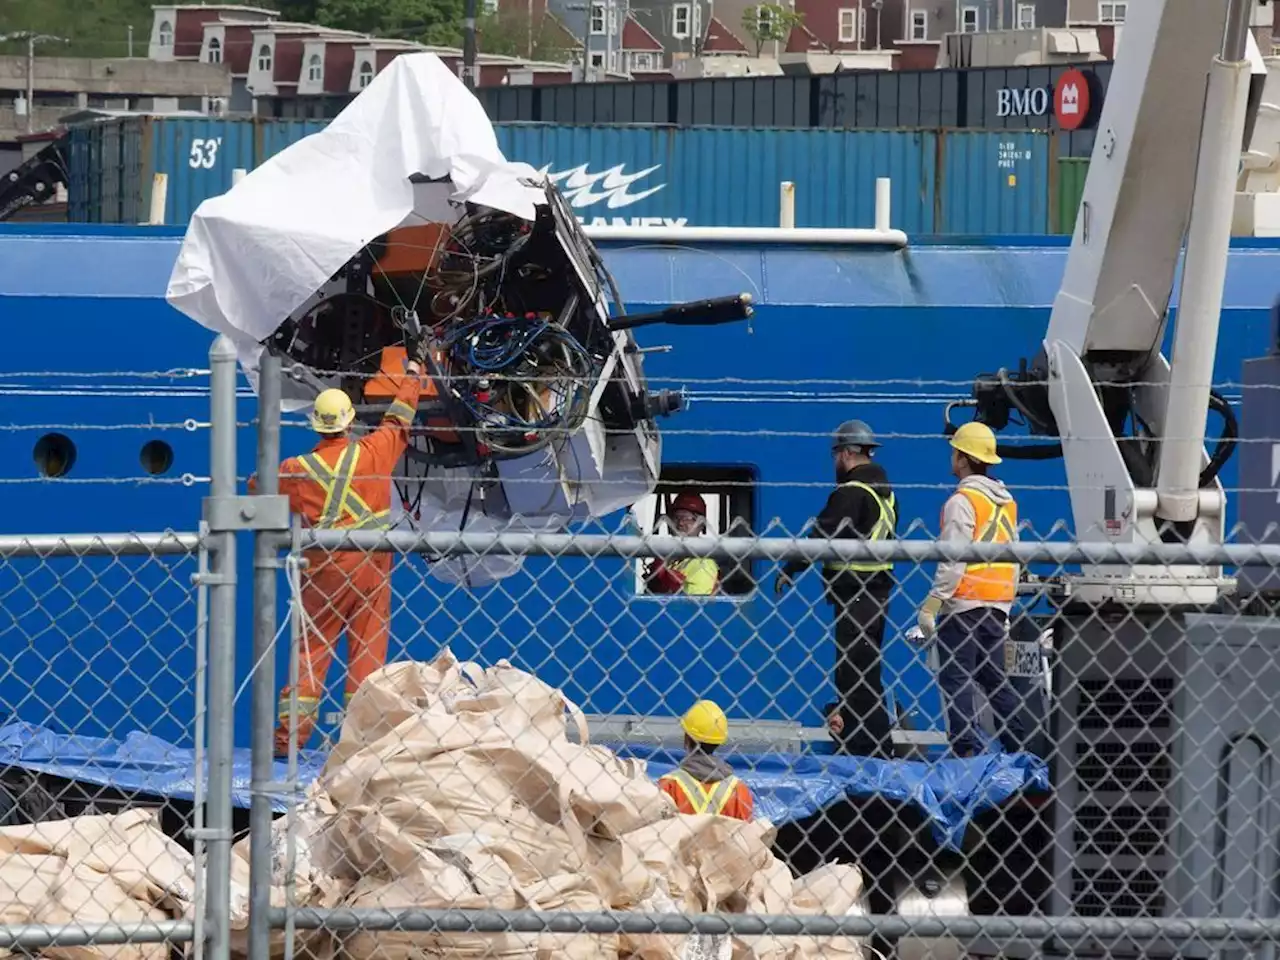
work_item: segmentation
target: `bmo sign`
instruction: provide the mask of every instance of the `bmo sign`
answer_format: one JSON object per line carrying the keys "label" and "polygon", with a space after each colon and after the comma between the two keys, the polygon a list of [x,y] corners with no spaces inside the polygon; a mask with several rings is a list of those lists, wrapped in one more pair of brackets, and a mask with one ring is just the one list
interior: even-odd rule
{"label": "bmo sign", "polygon": [[1042,116],[1046,114],[1050,100],[1050,92],[1048,88],[1039,87],[1018,89],[1012,88],[1000,88],[997,94],[997,117],[1004,118],[1015,116]]}
{"label": "bmo sign", "polygon": [[1059,127],[1065,130],[1075,130],[1085,125],[1094,106],[1090,78],[1078,69],[1069,69],[1062,74],[1054,87],[1002,88],[997,89],[996,117],[1000,118],[1021,117],[1042,117],[1052,112]]}

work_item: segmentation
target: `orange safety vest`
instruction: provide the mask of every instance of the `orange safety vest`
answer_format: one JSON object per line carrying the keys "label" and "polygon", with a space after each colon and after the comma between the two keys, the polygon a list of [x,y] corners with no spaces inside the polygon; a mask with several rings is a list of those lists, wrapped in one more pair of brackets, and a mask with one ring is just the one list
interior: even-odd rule
{"label": "orange safety vest", "polygon": [[[954,593],[954,598],[987,603],[1008,603],[1015,600],[1019,566],[1015,563],[977,563],[967,565],[963,576]],[[975,525],[973,539],[975,543],[1009,543],[1017,540],[1017,509],[1014,500],[1000,506],[980,491],[965,487],[956,491],[969,500],[975,514]]]}
{"label": "orange safety vest", "polygon": [[704,785],[683,769],[678,768],[660,779],[676,785],[694,814],[710,813],[716,815],[721,815],[725,808],[734,797],[740,781],[732,775],[712,785]]}

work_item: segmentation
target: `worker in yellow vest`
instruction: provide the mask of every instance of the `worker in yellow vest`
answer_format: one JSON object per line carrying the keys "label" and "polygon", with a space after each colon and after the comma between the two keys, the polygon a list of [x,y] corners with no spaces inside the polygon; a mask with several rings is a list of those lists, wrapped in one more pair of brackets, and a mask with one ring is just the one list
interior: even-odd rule
{"label": "worker in yellow vest", "polygon": [[[720,590],[720,572],[717,562],[710,558],[691,557],[669,562],[658,560],[652,561],[645,573],[649,591],[656,594],[675,594],[687,596],[714,596]],[[706,503],[702,496],[689,490],[675,497],[668,510],[668,518],[679,536],[699,536],[705,531],[707,515]]]}
{"label": "worker in yellow vest", "polygon": [[[1004,661],[1011,607],[1016,595],[1019,570],[1017,563],[955,563],[939,563],[929,596],[918,612],[917,624],[925,641],[937,639],[940,665],[939,682],[946,704],[950,740],[956,756],[973,756],[982,750],[972,686],[975,682],[984,690],[1000,725],[1000,740],[1007,751],[1015,752],[1026,742],[1018,699],[1008,681]],[[984,424],[973,422],[962,425],[951,438],[951,467],[960,484],[942,508],[940,540],[953,543],[1008,543],[1018,541],[1017,504],[1003,483],[987,475],[990,467],[1000,463],[994,432]]]}
{"label": "worker in yellow vest", "polygon": [[753,814],[753,799],[749,788],[733,774],[728,764],[713,755],[717,748],[728,741],[728,720],[719,706],[710,700],[700,700],[681,719],[686,755],[675,771],[660,778],[658,787],[674,801],[679,812],[686,814],[712,814],[750,821]]}
{"label": "worker in yellow vest", "polygon": [[[843,724],[835,742],[839,752],[884,759],[895,757],[883,683],[881,652],[889,605],[895,586],[892,563],[829,561],[822,565],[826,599],[834,610],[835,682]],[[896,536],[897,503],[885,469],[872,458],[880,445],[869,425],[860,420],[842,422],[834,434],[831,448],[837,485],[814,522],[808,536],[829,539],[893,540]],[[775,594],[784,594],[809,564],[801,558],[786,562],[775,581]]]}

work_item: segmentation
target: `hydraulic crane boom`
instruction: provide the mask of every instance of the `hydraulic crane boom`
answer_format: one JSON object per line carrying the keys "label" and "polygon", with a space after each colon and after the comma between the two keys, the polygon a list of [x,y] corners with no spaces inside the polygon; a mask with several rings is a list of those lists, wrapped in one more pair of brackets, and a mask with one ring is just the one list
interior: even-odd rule
{"label": "hydraulic crane boom", "polygon": [[[1266,72],[1249,31],[1253,0],[1146,0],[1131,7],[1102,115],[1060,293],[1056,297],[1042,350],[1029,369],[981,376],[975,387],[976,417],[999,431],[1017,410],[1034,434],[1060,438],[1060,445],[1001,444],[1001,454],[1011,459],[1064,457],[1077,539],[1117,542],[1179,541],[1219,544],[1224,538],[1225,494],[1216,474],[1234,447],[1235,423],[1230,408],[1210,387],[1225,277],[1238,167]],[[1079,599],[1168,606],[1210,604],[1234,585],[1218,569],[1190,566],[1176,569],[1093,567],[1071,582]],[[1172,365],[1161,354],[1178,259],[1185,247]],[[1224,417],[1223,435],[1211,458],[1204,449],[1207,412],[1212,407]]]}

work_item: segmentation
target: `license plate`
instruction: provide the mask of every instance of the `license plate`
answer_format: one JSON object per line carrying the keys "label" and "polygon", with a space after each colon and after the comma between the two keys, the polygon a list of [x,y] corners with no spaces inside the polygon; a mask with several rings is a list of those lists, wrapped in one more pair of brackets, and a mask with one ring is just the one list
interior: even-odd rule
{"label": "license plate", "polygon": [[1017,642],[1010,640],[1005,642],[1005,670],[1007,675],[1011,677],[1039,677],[1043,676],[1042,649],[1038,642]]}

